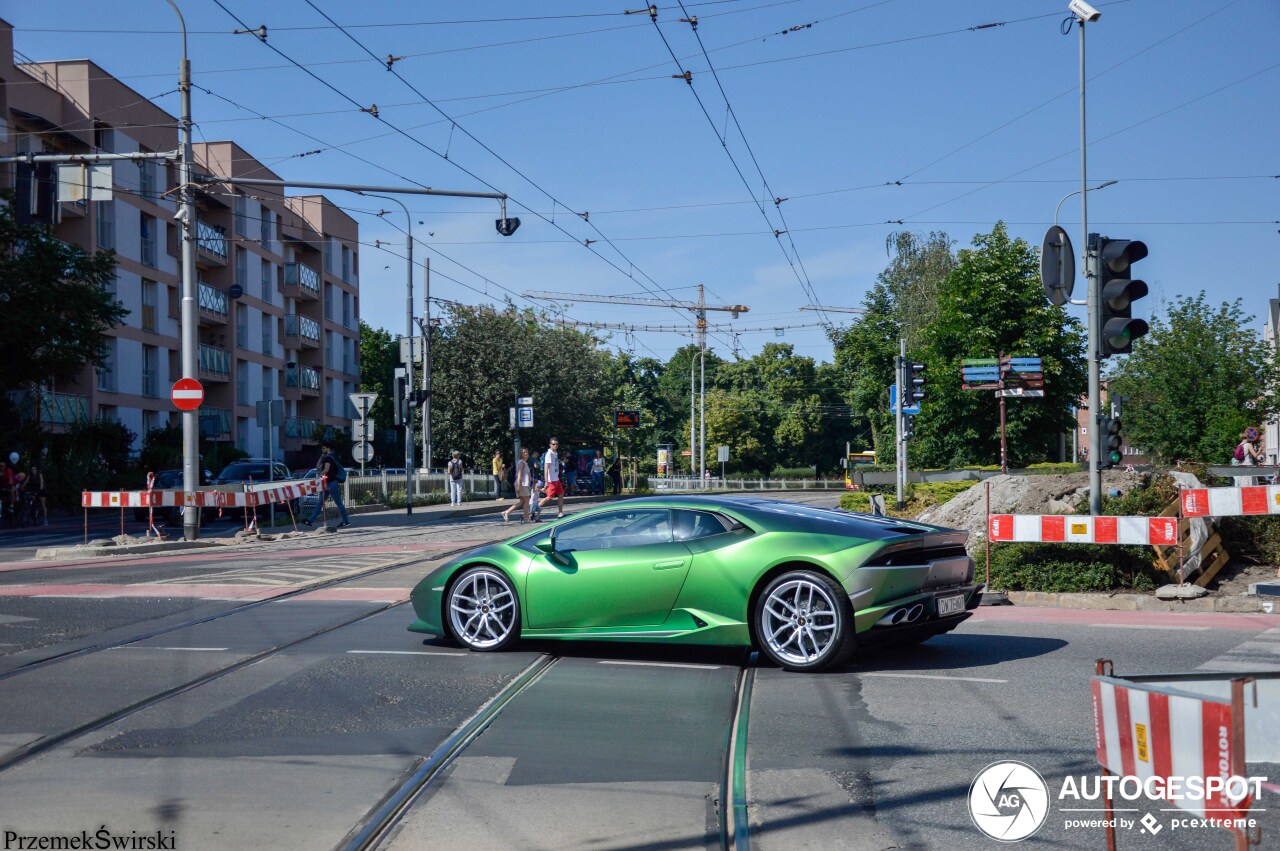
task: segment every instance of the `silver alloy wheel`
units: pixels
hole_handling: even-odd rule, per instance
[[[840,615],[827,589],[817,582],[803,577],[779,584],[771,591],[761,607],[760,635],[775,658],[797,665],[806,665],[823,656],[837,640]]]
[[[491,649],[503,643],[509,636],[516,622],[516,598],[506,578],[495,570],[479,569],[465,575],[451,588],[448,604],[453,633],[460,642],[474,649]]]

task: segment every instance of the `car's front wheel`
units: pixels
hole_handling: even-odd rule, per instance
[[[843,662],[854,650],[855,634],[852,608],[842,588],[830,577],[812,570],[796,570],[775,577],[758,597],[754,614],[754,626],[760,650],[775,663],[787,670],[806,672],[817,671]]]
[[[513,585],[502,572],[490,567],[473,567],[463,572],[451,585],[446,598],[447,620],[452,637],[468,649],[479,651],[492,651],[502,649],[518,637],[520,624],[519,602]]]

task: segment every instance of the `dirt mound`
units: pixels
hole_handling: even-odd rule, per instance
[[[990,489],[990,512],[1005,514],[1058,514],[1075,513],[1077,501],[1088,494],[1088,473],[1073,473],[1064,475],[1032,475],[1020,476],[998,475],[979,483],[942,505],[929,508],[917,518],[922,522],[971,532],[968,547],[972,551],[981,544],[985,536],[987,484]],[[1103,490],[1123,492],[1142,483],[1142,474],[1117,472],[1104,474]]]

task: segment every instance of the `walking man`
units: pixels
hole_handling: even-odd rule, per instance
[[[450,504],[454,506],[462,505],[464,468],[459,451],[454,450],[447,468],[450,499]]]
[[[332,445],[327,442],[321,444],[322,455],[317,464],[317,468],[320,472],[321,492],[311,516],[301,521],[309,528],[322,513],[325,497],[332,498],[340,513],[341,521],[338,528],[350,526],[349,517],[342,496],[342,484],[346,479],[346,472],[333,453]]]
[[[564,503],[564,485],[561,479],[561,464],[558,452],[558,438],[551,437],[549,448],[543,458],[544,474],[546,485],[545,495],[542,501],[548,503],[553,499],[557,500],[557,519],[564,517],[563,507]]]
[[[495,450],[492,461],[492,473],[495,484],[495,499],[499,501],[503,499],[502,493],[503,489],[503,485],[506,478],[506,466],[502,458],[501,450]]]
[[[604,495],[604,480],[605,466],[603,456],[597,451],[593,458],[591,471],[592,489],[592,493],[598,495]]]

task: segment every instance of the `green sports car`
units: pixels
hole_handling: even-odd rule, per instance
[[[982,588],[973,583],[974,567],[964,548],[967,533],[917,523],[750,496],[638,498],[592,510],[465,553],[430,573],[413,590],[411,599],[417,619],[408,629],[451,639],[476,652],[505,648],[519,638],[605,640],[755,646],[783,669],[814,672],[843,662],[858,648],[884,643],[915,643],[956,628],[980,602]]]

